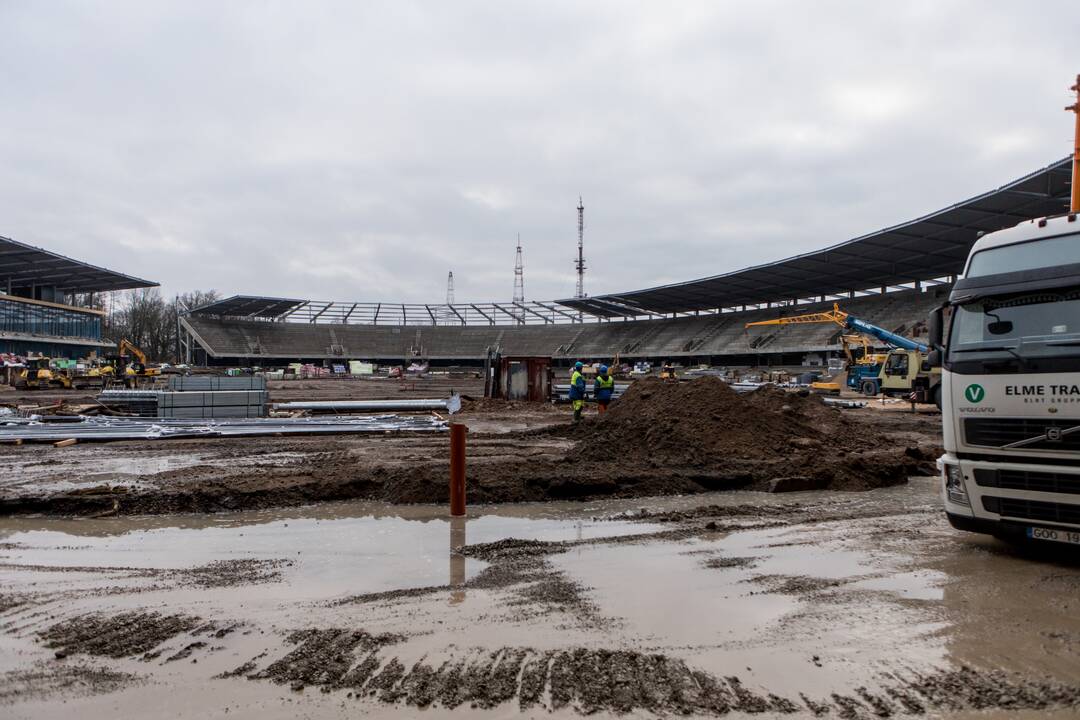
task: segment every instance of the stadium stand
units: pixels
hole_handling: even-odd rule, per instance
[[[909,222],[793,258],[709,278],[619,294],[546,302],[463,304],[348,303],[237,295],[196,309],[180,318],[182,359],[188,363],[274,366],[296,361],[363,360],[394,362],[423,359],[439,363],[481,362],[490,347],[505,354],[550,356],[562,360],[577,358],[670,359],[727,364],[797,364],[821,362],[823,356],[839,352],[840,327],[829,323],[745,328],[746,323],[827,309],[836,301],[844,311],[890,330],[916,338],[925,335],[925,317],[945,296],[952,280],[961,272],[968,251],[980,234],[1068,210],[1071,158],[1063,159],[995,190]]]
[[[227,320],[195,316],[182,319],[202,348],[208,350],[207,364],[225,363],[274,365],[297,361],[352,359],[393,362],[421,359],[439,362],[477,361],[485,356],[488,348],[498,348],[503,354],[551,356],[558,359],[620,357],[627,359],[690,358],[703,361],[766,355],[782,355],[839,350],[839,327],[829,324],[797,325],[744,329],[745,323],[832,308],[830,302],[695,317],[537,326],[392,326],[307,324],[250,320]],[[842,309],[893,331],[916,337],[925,333],[925,316],[941,301],[949,286],[943,285],[923,291],[906,291],[839,301]]]

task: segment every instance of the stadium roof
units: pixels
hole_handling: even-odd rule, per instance
[[[215,301],[191,310],[192,313],[221,316],[234,317],[277,318],[306,303],[306,300],[269,297],[236,295],[225,299]]]
[[[53,286],[65,292],[81,293],[98,292],[137,288],[156,287],[158,283],[137,278],[79,261],[42,249],[0,236],[0,288],[24,289],[34,286]]]
[[[285,320],[295,322],[400,325],[442,325],[553,324],[583,322],[578,313],[562,308],[552,302],[467,303],[445,304],[362,302],[286,299],[270,297],[238,295],[191,309],[188,314],[236,319]]]
[[[960,274],[970,248],[981,233],[1002,229],[1030,219],[1068,211],[1071,158],[1066,158],[992,191],[919,218],[810,253],[717,276],[636,291],[557,301],[563,305],[603,317],[712,310],[789,299],[836,295],[883,286],[892,286]]]

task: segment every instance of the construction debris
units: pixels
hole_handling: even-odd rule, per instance
[[[451,414],[457,413],[461,408],[461,397],[455,393],[444,399],[363,400],[296,401],[273,404],[272,411],[350,412],[427,411],[444,410]]]
[[[448,423],[430,416],[377,415],[373,416],[331,416],[316,418],[264,418],[193,420],[153,418],[81,417],[79,422],[57,424],[41,422],[40,418],[5,418],[0,424],[0,442],[59,442],[73,444],[77,442],[96,442],[190,438],[236,437],[279,435],[411,432],[438,432],[447,430]]]

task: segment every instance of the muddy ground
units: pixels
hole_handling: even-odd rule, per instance
[[[468,402],[456,420],[469,426],[467,494],[471,503],[492,503],[691,494],[723,489],[786,491],[819,489],[862,490],[902,483],[911,475],[933,473],[933,461],[940,453],[939,416],[869,408],[842,411],[825,405],[819,398],[770,389],[740,396],[712,377],[672,386],[655,380],[639,382],[602,418],[591,407],[581,426],[571,427],[568,407],[539,403]],[[44,513],[94,515],[229,511],[361,498],[397,503],[440,503],[448,500],[449,444],[446,435],[367,435],[111,443],[55,448],[50,445],[0,446],[0,462],[13,470],[0,476],[0,514]]]
[[[948,528],[931,471],[940,440],[937,414],[907,412],[901,403],[838,411],[814,397],[768,389],[740,397],[709,378],[681,385],[639,382],[602,419],[590,406],[585,422],[573,428],[567,406],[487,401],[468,403],[457,419],[469,426],[469,518],[446,518],[448,439],[443,435],[369,435],[0,447],[0,658],[0,717],[55,718],[76,705],[85,720],[120,717],[415,717],[606,717],[1073,717],[1080,714],[1080,618],[1073,607],[1080,584],[1080,563],[1054,548],[1020,549]],[[326,381],[300,393],[331,392]]]
[[[958,533],[946,526],[932,478],[914,478],[906,485],[854,494],[822,491],[780,495],[735,491],[684,497],[507,506],[450,522],[437,507],[347,503],[244,513],[88,519],[10,518],[0,523],[0,716],[18,718],[56,717],[77,703],[81,717],[341,717],[358,715],[451,717],[581,716],[810,717],[1074,717],[1080,710],[1080,621],[1073,606],[1080,583],[1080,564],[1063,554],[1018,550],[992,539]]]

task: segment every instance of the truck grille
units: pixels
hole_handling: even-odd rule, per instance
[[[982,487],[990,487],[1041,492],[1076,494],[1080,494],[1080,474],[1071,474],[1004,469],[998,470],[983,468],[975,468],[974,475],[976,484]]]
[[[984,510],[1011,518],[1027,519],[1035,521],[1080,525],[1080,505],[1071,505],[1060,503],[985,496],[982,499]]]
[[[1016,443],[1016,449],[1033,450],[1074,451],[1080,450],[1080,424],[1075,420],[1070,419],[1012,418],[965,418],[963,427],[966,444],[991,447],[1002,447]]]

